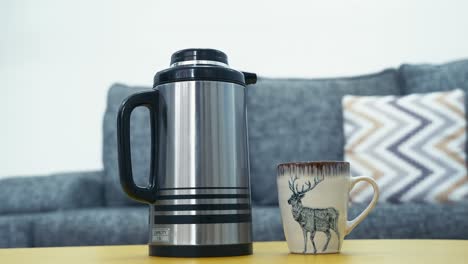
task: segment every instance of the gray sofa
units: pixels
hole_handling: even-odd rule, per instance
[[[318,79],[280,79],[260,78],[257,84],[248,88],[248,112],[253,212],[253,231],[255,241],[284,239],[277,201],[275,167],[277,163],[298,160],[342,160],[344,139],[342,129],[341,97],[346,94],[367,95],[402,95],[411,93],[436,91],[460,88],[468,93],[468,59],[441,65],[404,65],[397,69],[389,69],[375,74],[346,78]],[[109,90],[107,107],[103,124],[103,163],[105,168],[101,171],[57,174],[49,176],[12,178],[0,180],[0,247],[27,247],[126,244],[142,244],[147,242],[148,208],[130,200],[121,191],[118,181],[116,142],[116,114],[121,101],[130,94],[147,89],[143,87],[132,87],[116,84]],[[356,228],[348,238],[423,238],[468,239],[468,203],[461,202],[456,204],[439,205],[429,204],[390,204],[380,203],[364,222]],[[146,111],[138,109],[132,119],[132,157],[138,184],[144,185],[148,173],[149,155],[149,130]],[[353,217],[362,210],[364,205],[352,204],[348,217]]]

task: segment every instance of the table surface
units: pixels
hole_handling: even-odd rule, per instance
[[[324,263],[328,264],[341,263],[351,264],[356,263],[370,263],[374,264],[383,263],[422,263],[426,264],[433,263],[468,263],[468,240],[349,240],[345,240],[341,254],[313,255],[290,254],[285,242],[260,242],[254,243],[254,254],[249,256],[216,258],[172,258],[148,257],[148,249],[146,245],[117,246],[69,247],[0,249],[0,263],[113,263],[129,263],[133,264],[144,263],[188,263],[192,264],[201,263],[266,263],[270,264],[281,263]]]

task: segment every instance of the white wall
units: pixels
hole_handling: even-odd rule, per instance
[[[255,72],[264,76],[318,77],[352,75],[378,71],[385,67],[393,67],[405,62],[427,62],[438,63],[468,56],[468,1],[459,0],[421,1],[396,0],[382,1],[369,0],[287,1],[110,1],[54,1],[50,0],[34,1],[5,0],[0,2],[0,177],[39,174],[61,171],[96,169],[101,167],[101,125],[107,87],[114,82],[143,85],[150,85],[155,72],[168,66],[170,56],[175,50],[191,47],[210,47],[220,49],[228,53],[232,67]]]

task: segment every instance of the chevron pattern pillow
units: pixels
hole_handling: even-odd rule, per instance
[[[353,175],[368,175],[373,177],[379,185],[381,190],[381,196],[380,201],[395,203],[408,202],[443,203],[468,199],[468,181],[465,150],[466,140],[466,125],[464,101],[464,92],[458,89],[447,92],[439,92],[424,94],[414,94],[406,96],[345,96],[342,101],[344,122],[345,146],[345,159],[351,163],[351,171]],[[372,199],[372,188],[364,184],[356,186],[352,191],[351,196],[352,202],[364,202]]]

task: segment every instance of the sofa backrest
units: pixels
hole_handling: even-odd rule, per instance
[[[446,90],[460,88],[468,93],[468,59],[437,66],[431,65],[404,65],[398,70],[390,69],[374,74],[345,78],[315,79],[291,79],[259,78],[258,83],[247,88],[247,98],[252,199],[255,205],[277,205],[276,176],[276,167],[278,163],[293,161],[342,160],[344,140],[342,122],[341,97],[346,94],[359,95],[402,95],[410,93]],[[116,127],[117,111],[122,101],[131,94],[149,89],[144,87],[131,87],[116,83],[109,91],[107,107],[104,119],[104,166],[106,174],[106,199],[108,205],[133,205],[137,203],[127,198],[120,187],[118,173]],[[131,129],[132,157],[134,174],[137,184],[146,186],[149,170],[149,123],[147,110],[137,109],[132,117]]]
[[[255,204],[266,205],[272,205],[277,204],[276,186],[276,167],[277,163],[299,160],[343,160],[343,141],[341,107],[341,98],[344,94],[377,95],[400,94],[396,70],[387,70],[377,74],[348,78],[310,80],[304,79],[280,79],[260,78],[257,84],[247,88],[247,98],[252,190],[252,199]],[[118,108],[123,100],[131,94],[149,89],[141,87],[130,87],[116,83],[109,91],[107,108],[104,119],[104,135],[103,158],[106,177],[105,197],[108,205],[131,205],[136,204],[124,195],[119,183],[117,155],[116,121]],[[137,109],[132,116],[131,127],[132,158],[134,175],[137,184],[146,186],[149,170],[150,142],[148,112],[143,109]]]
[[[379,73],[369,75],[347,78],[323,79],[260,79],[256,85],[248,88],[248,119],[249,133],[252,198],[255,203],[262,205],[274,205],[278,204],[276,180],[276,167],[278,163],[298,161],[343,160],[343,153],[344,139],[342,123],[341,97],[346,94],[365,95],[397,95],[401,93],[398,83],[398,78],[396,70],[386,70]]]

